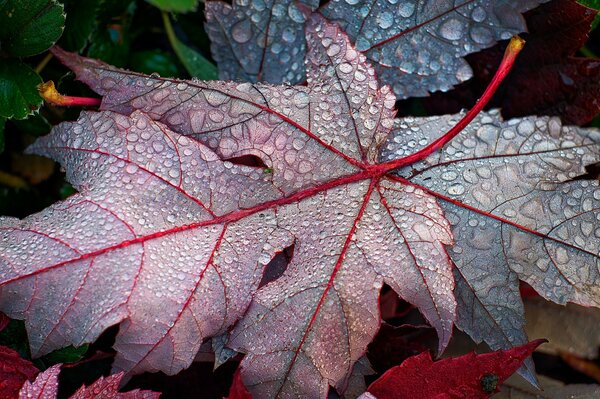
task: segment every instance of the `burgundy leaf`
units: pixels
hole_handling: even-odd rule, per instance
[[[38,369],[29,361],[22,359],[18,353],[11,349],[0,345],[0,398],[13,398],[17,396],[20,388],[27,380],[33,380],[38,373]]]
[[[389,370],[381,377],[369,386],[368,391],[371,395],[363,395],[365,399],[374,397],[378,399],[405,398],[436,399],[484,399],[496,392],[501,383],[517,370],[523,362],[544,340],[536,340],[525,345],[506,350],[477,355],[472,353],[456,358],[448,358],[433,362],[429,352],[424,352],[408,359],[400,365]]]
[[[227,399],[252,399],[252,395],[250,393],[244,385],[240,372],[239,367],[234,374],[233,380]]]
[[[0,312],[0,331],[2,331],[10,322],[10,318],[5,315],[5,314]]]
[[[69,399],[158,399],[161,395],[155,392],[135,390],[124,393],[118,393],[119,385],[124,374],[120,373],[106,377],[102,377],[93,383],[88,387],[80,387]],[[26,382],[21,389],[19,393],[19,399],[56,399],[58,391],[58,377],[60,370],[60,365],[55,365],[38,375],[34,382]]]
[[[506,118],[536,114],[561,116],[564,123],[582,125],[590,122],[600,111],[600,60],[575,56],[575,52],[584,45],[596,14],[594,10],[585,7],[572,0],[555,0],[526,14],[530,33],[526,35],[527,45],[517,61],[512,75],[502,84],[491,105],[502,108],[502,113]],[[469,64],[473,67],[475,78],[447,94],[436,94],[426,101],[426,107],[431,111],[437,113],[457,112],[462,108],[472,106],[483,88],[487,85],[500,62],[504,47],[502,43],[495,47],[468,57]]]

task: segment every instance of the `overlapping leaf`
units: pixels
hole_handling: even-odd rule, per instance
[[[448,358],[433,362],[428,351],[407,359],[400,365],[390,369],[370,385],[367,392],[358,399],[411,398],[432,399],[485,399],[497,391],[497,387],[515,371],[528,356],[544,341],[540,340],[507,350],[481,354],[470,353],[466,355],[454,358]]]
[[[379,88],[372,69],[338,29],[316,14],[308,21],[307,40],[312,52],[307,62],[309,87],[270,86],[217,82],[185,82],[143,76],[114,69],[96,61],[55,52],[104,97],[101,113],[86,112],[74,123],[63,123],[29,150],[59,159],[79,194],[24,220],[3,219],[1,308],[14,318],[26,318],[34,353],[39,354],[67,344],[93,341],[108,325],[122,322],[115,346],[118,352],[114,368],[134,372],[159,369],[172,374],[189,365],[202,340],[227,331],[236,323],[228,345],[247,354],[241,366],[245,384],[259,397],[325,397],[330,384],[343,392],[366,367],[354,367],[379,327],[378,294],[384,281],[418,307],[437,330],[441,349],[448,343],[455,314],[452,273],[444,245],[452,242],[449,226],[435,200],[420,189],[404,185],[385,174],[390,167],[376,164],[379,148],[392,127],[395,99],[387,87]],[[283,275],[256,291],[264,267],[276,253],[293,244],[295,254]],[[223,160],[250,154],[260,156],[271,171],[241,166]]]
[[[383,82],[392,86],[397,97],[425,96],[430,92],[449,89],[472,76],[472,70],[462,56],[493,46],[497,40],[506,39],[527,29],[520,13],[533,8],[547,0],[525,0],[512,1],[475,0],[457,1],[449,0],[424,2],[380,0],[368,3],[349,0],[331,0],[319,10],[324,16],[339,23],[359,50],[363,52],[375,66],[379,77]],[[235,1],[232,7],[220,1],[207,1],[207,30],[211,39],[213,55],[218,64],[221,78],[278,83],[285,81],[295,83],[303,80],[302,61],[305,49],[303,37],[300,33],[304,19],[293,2],[249,2]],[[312,1],[305,4],[314,8],[318,4]]]
[[[519,57],[511,74],[499,89],[491,103],[492,107],[500,107],[504,117],[517,117],[535,114],[560,116],[564,123],[579,125],[588,124],[600,111],[600,59],[574,56],[576,52],[585,44],[593,21],[597,13],[593,10],[585,7],[572,0],[556,0],[526,13],[529,32],[525,37],[527,44]],[[505,45],[501,44],[494,47],[466,57],[474,72],[474,78],[448,93],[437,93],[425,100],[425,106],[429,113],[441,114],[458,112],[473,105],[482,91],[489,83],[502,58]]]
[[[135,390],[123,393],[118,393],[119,383],[123,377],[123,373],[119,373],[105,378],[103,376],[88,387],[80,387],[69,399],[158,399],[161,395],[155,392]],[[58,392],[58,377],[60,370],[60,365],[55,365],[37,376],[34,382],[25,382],[19,393],[18,399],[56,399]]]
[[[400,172],[408,181],[421,185],[438,198],[453,229],[455,244],[448,252],[455,264],[454,275],[456,282],[455,294],[459,305],[457,325],[477,341],[486,341],[493,349],[504,348],[527,342],[523,327],[523,306],[519,294],[518,279],[525,281],[544,297],[557,303],[573,302],[588,306],[598,306],[600,302],[599,276],[600,231],[597,227],[600,219],[600,187],[597,181],[571,180],[584,172],[583,165],[595,162],[600,158],[599,131],[562,126],[558,118],[534,117],[501,121],[498,111],[481,114],[475,121],[440,152]],[[407,154],[424,145],[456,120],[457,116],[402,119],[384,150],[383,159],[393,159]]]
[[[318,0],[303,0],[298,2],[293,0],[254,2],[235,0],[232,5],[219,1],[207,1],[205,6],[206,30],[211,40],[211,48],[213,56],[219,67],[219,77],[224,80],[240,80],[253,82],[262,81],[273,83],[281,83],[285,82],[298,83],[305,80],[304,60],[306,53],[306,43],[304,33],[305,16],[299,7],[307,7],[313,10],[319,5]]]

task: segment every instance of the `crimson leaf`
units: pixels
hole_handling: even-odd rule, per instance
[[[123,373],[119,373],[105,378],[103,376],[88,387],[80,387],[69,399],[158,399],[161,395],[155,392],[135,390],[123,393],[118,392],[119,385],[123,377]],[[38,375],[34,382],[25,382],[19,393],[18,399],[56,399],[58,391],[58,377],[60,370],[60,365],[55,365]]]
[[[38,373],[38,369],[29,361],[22,359],[17,352],[9,348],[0,345],[0,397],[5,398],[14,398],[25,381],[29,380],[33,380]]]
[[[359,398],[365,399],[410,398],[433,399],[485,399],[495,392],[502,382],[509,377],[534,350],[545,341],[537,340],[522,346],[508,350],[476,355],[472,353],[456,358],[449,358],[433,362],[428,351],[407,359],[400,365],[389,370],[369,386],[368,393]]]

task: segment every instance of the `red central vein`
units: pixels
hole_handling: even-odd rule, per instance
[[[464,129],[484,107],[491,98],[496,89],[512,67],[517,55],[524,45],[524,41],[518,37],[512,39],[508,46],[501,64],[492,81],[476,104],[456,125],[434,142],[416,153],[400,159],[374,165],[365,165],[341,153],[336,149],[322,142],[309,131],[290,119],[262,105],[253,104],[257,107],[276,114],[285,121],[298,128],[336,153],[340,154],[352,164],[358,166],[361,170],[353,174],[338,178],[314,187],[310,187],[295,193],[287,197],[268,201],[250,208],[234,211],[228,214],[214,217],[210,219],[176,227],[142,236],[84,254],[78,257],[39,269],[33,272],[6,280],[0,284],[5,284],[34,275],[40,274],[67,264],[103,254],[118,249],[141,243],[179,232],[216,224],[234,222],[258,212],[292,203],[336,187],[368,179],[375,181],[395,169],[420,161],[441,148]],[[415,185],[405,180],[407,184]],[[253,103],[240,98],[240,100]],[[440,194],[435,193],[439,198]]]
[[[294,356],[290,362],[287,370],[282,380],[286,381],[296,362],[296,360],[307,338],[312,326],[315,322],[322,306],[329,291],[333,285],[335,279],[341,267],[359,222],[363,215],[373,191],[378,182],[379,179],[373,179],[370,184],[368,189],[364,197],[363,202],[359,211],[353,222],[351,229],[347,234],[346,239],[331,274],[326,286],[317,304],[305,329],[302,337],[295,351]],[[276,396],[278,396],[284,384],[282,384],[277,392]]]
[[[397,39],[409,33],[419,29],[424,26],[436,20],[457,10],[458,9],[475,1],[476,0],[468,0],[463,3],[456,6],[452,8],[447,11],[421,23],[407,29],[401,32],[373,45],[369,48],[364,51],[365,53],[373,49],[384,45],[389,42]]]
[[[98,256],[108,252],[153,240],[169,235],[193,229],[214,225],[234,222],[257,213],[263,211],[275,208],[302,200],[333,188],[357,182],[363,180],[375,178],[381,176],[381,172],[375,172],[371,169],[363,171],[350,175],[341,177],[322,184],[318,186],[305,189],[286,197],[273,200],[248,208],[238,210],[206,220],[196,222],[141,236],[90,252],[81,255],[81,256],[60,262],[14,278],[6,280],[0,284],[5,284],[28,277],[40,274],[65,265],[71,263]]]

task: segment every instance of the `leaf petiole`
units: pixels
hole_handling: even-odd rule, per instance
[[[59,93],[55,87],[54,82],[50,80],[50,81],[43,83],[38,86],[38,91],[41,97],[48,103],[60,106],[99,106],[101,103],[101,99],[97,98],[85,97],[65,96]]]
[[[464,116],[458,123],[436,140],[417,152],[409,156],[381,164],[376,166],[387,171],[412,164],[424,159],[440,149],[460,133],[483,109],[492,98],[501,83],[509,73],[513,66],[517,56],[524,46],[525,41],[518,36],[514,36],[510,41],[505,52],[501,63],[492,80],[476,103]]]

